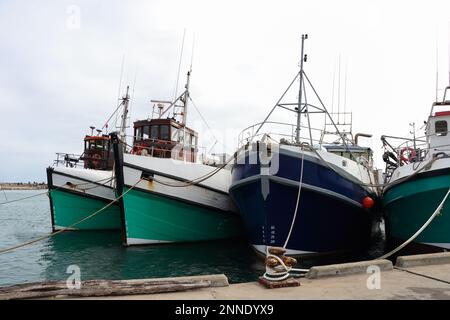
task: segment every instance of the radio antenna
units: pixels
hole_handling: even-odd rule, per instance
[[[179,82],[181,69],[182,61],[183,56],[184,48],[186,33],[186,29],[184,29],[181,50],[179,64],[177,76],[176,85],[175,89],[174,96],[173,100],[175,101],[177,99]]]
[[[435,102],[439,101],[438,100],[438,94],[439,88],[438,90],[439,78],[439,63],[438,59],[439,45],[439,30],[437,25],[436,28],[436,79],[435,98]]]

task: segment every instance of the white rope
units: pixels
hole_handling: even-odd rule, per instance
[[[263,278],[270,281],[281,281],[285,280],[290,277],[290,271],[299,272],[305,272],[305,269],[294,269],[291,267],[286,266],[283,260],[276,256],[269,253],[269,248],[270,247],[266,246],[266,258],[272,258],[276,259],[279,263],[278,269],[272,268],[267,267],[265,272]],[[291,223],[290,229],[285,242],[283,249],[286,249],[290,239],[294,227],[298,212],[301,196],[302,186],[304,167],[304,158],[305,150],[303,150],[303,145],[308,145],[305,143],[301,145],[302,156],[299,186],[294,214]]]
[[[109,203],[107,205],[88,216],[77,222],[71,225],[56,232],[28,241],[12,247],[0,250],[0,255],[7,253],[26,246],[33,244],[62,233],[67,231],[71,231],[74,227],[92,218],[105,210],[110,207],[120,199],[124,197],[128,193],[135,188],[142,179],[140,179],[137,183],[120,196]]]
[[[286,239],[286,241],[283,247],[285,249],[286,249],[292,233],[297,216],[300,200],[302,188],[303,175],[304,169],[304,161],[305,149],[304,151],[302,146],[301,148],[302,154],[301,169],[300,176],[299,187],[294,215],[291,223],[290,230]]]
[[[389,257],[402,249],[417,238],[428,226],[438,214],[439,214],[443,207],[450,193],[450,188],[441,202],[434,212],[421,228],[411,237],[401,245],[395,249],[388,253],[376,259],[385,259]]]

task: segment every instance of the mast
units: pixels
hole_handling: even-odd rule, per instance
[[[190,97],[190,90],[189,92],[190,84],[190,79],[192,71],[192,67],[189,72],[187,74],[187,82],[185,88],[186,89],[184,93],[183,102],[183,110],[182,123],[185,127],[187,122],[188,101]]]
[[[308,40],[308,35],[303,33],[302,38],[301,51],[300,72],[299,77],[300,75],[300,85],[299,92],[298,105],[297,114],[298,112],[297,118],[296,139],[296,143],[300,143],[300,139],[301,119],[302,106],[303,92],[303,65],[306,60],[306,55],[304,55],[304,43],[307,38]]]
[[[121,141],[125,142],[126,136],[126,125],[128,114],[129,103],[130,99],[129,92],[129,86],[127,86],[127,89],[126,94],[122,99],[122,103],[124,107],[123,109],[123,113],[121,117],[120,133],[120,137]],[[123,145],[126,146],[126,144]]]

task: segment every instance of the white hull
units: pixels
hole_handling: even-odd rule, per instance
[[[53,169],[52,176],[52,184],[54,188],[65,189],[74,192],[76,192],[112,201],[116,198],[114,187],[114,179],[112,171],[104,171],[75,168],[57,167]]]
[[[187,181],[193,180],[208,174],[217,169],[208,165],[187,163],[182,161],[124,154],[124,162],[123,166],[124,184],[129,187],[135,186],[135,189],[163,195],[204,207],[208,207],[227,212],[237,212],[228,194],[228,190],[231,183],[231,171],[223,169],[210,178],[196,185],[191,185],[185,186]],[[143,176],[150,173],[153,175],[146,180],[139,181]]]

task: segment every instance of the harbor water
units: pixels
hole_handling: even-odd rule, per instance
[[[238,283],[256,281],[265,271],[263,260],[257,256],[247,243],[246,239],[135,247],[122,247],[120,231],[106,231],[100,232],[84,231],[82,232],[65,232],[25,247],[0,255],[0,286],[56,280],[60,281],[68,279],[75,267],[80,269],[81,280],[105,279],[109,280],[153,278],[216,274],[225,274],[231,283]],[[8,248],[50,234],[51,230],[51,221],[48,197],[42,189],[34,191],[5,191],[0,194],[0,203],[25,198],[36,195],[36,197],[0,206],[0,250]],[[298,268],[309,268],[313,266],[371,259],[365,254],[316,260],[299,261]],[[370,255],[375,256],[382,254],[382,236],[372,249],[376,251]]]
[[[222,241],[125,248],[121,244],[120,232],[67,232],[0,256],[0,286],[52,280],[65,280],[71,275],[67,273],[69,266],[76,266],[80,268],[81,280],[103,279],[112,280],[215,274],[225,274],[231,283],[237,283],[257,280],[264,270],[263,263],[246,243],[245,239],[240,240]],[[49,202],[45,194],[33,198],[0,206],[0,250],[49,234],[51,230]],[[7,191],[0,193],[0,203],[31,196],[35,194],[43,194],[43,189],[34,191]]]

